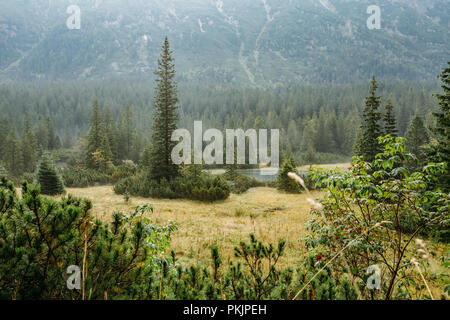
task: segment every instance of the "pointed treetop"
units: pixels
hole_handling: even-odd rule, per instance
[[[370,93],[373,97],[374,96],[376,91],[378,87],[374,74],[372,77],[370,88]]]

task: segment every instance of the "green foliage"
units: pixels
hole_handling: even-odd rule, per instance
[[[19,141],[14,131],[11,131],[8,135],[4,144],[3,151],[4,152],[2,156],[3,157],[3,161],[8,171],[12,176],[16,177],[20,176],[23,169],[23,163],[22,152]]]
[[[176,146],[176,142],[172,140],[172,133],[177,129],[178,111],[178,105],[177,86],[174,81],[175,73],[174,59],[172,57],[168,39],[166,36],[162,50],[161,56],[158,62],[158,69],[155,74],[158,76],[156,80],[157,86],[155,96],[155,102],[154,106],[155,110],[152,128],[151,151],[151,156],[149,172],[149,179],[160,182],[163,178],[169,181],[178,176],[179,167],[173,163],[171,157],[172,149]]]
[[[103,118],[101,114],[98,100],[94,100],[93,109],[91,119],[91,127],[88,134],[88,139],[86,149],[86,153],[85,158],[86,164],[89,168],[100,169],[106,169],[112,166],[112,155],[110,143],[109,138],[106,131],[106,125]]]
[[[120,159],[132,159],[133,147],[133,142],[134,144],[136,134],[134,125],[133,116],[130,105],[127,105],[122,115],[120,116],[119,121],[118,144],[118,148],[117,152]],[[114,132],[111,132],[110,135],[111,136],[110,140],[114,139]]]
[[[440,78],[442,83],[441,86],[443,93],[435,95],[439,102],[439,112],[433,113],[436,120],[436,126],[432,129],[436,139],[436,142],[432,143],[427,153],[429,160],[437,162],[444,162],[448,165],[450,161],[450,67],[446,67],[441,73]],[[438,184],[438,186],[442,188],[448,192],[450,189],[450,173],[448,170],[441,178]],[[450,65],[449,61],[447,65]]]
[[[288,177],[288,173],[292,172],[293,173],[297,173],[296,165],[293,159],[290,157],[285,159],[282,163],[278,174],[277,181],[276,185],[278,190],[293,193],[298,193],[302,192],[301,186],[295,181]]]
[[[111,183],[111,177],[106,173],[93,169],[85,169],[73,167],[67,167],[62,169],[61,170],[61,175],[63,180],[66,187],[75,188],[83,188],[91,186],[106,184]]]
[[[37,139],[32,129],[32,126],[29,114],[27,112],[25,115],[25,120],[23,137],[22,141],[23,167],[24,172],[30,173],[35,172],[38,155],[38,144]]]
[[[415,156],[422,164],[426,159],[424,149],[425,145],[429,142],[429,136],[421,118],[417,113],[414,117],[406,134],[406,142],[405,146],[407,151],[415,155]]]
[[[251,188],[265,186],[266,184],[254,178],[249,177],[245,175],[237,173],[237,172],[233,170],[231,171],[227,171],[222,177],[229,182],[231,192],[235,194],[241,194],[247,191]]]
[[[57,173],[55,168],[48,154],[44,154],[42,158],[39,167],[37,175],[37,180],[40,185],[40,190],[42,194],[49,195],[59,195],[65,193],[64,186],[61,177]]]
[[[90,201],[69,196],[58,201],[39,196],[39,186],[22,184],[22,198],[18,197],[12,183],[3,178],[0,182],[0,266],[0,299],[105,299],[203,299],[292,299],[301,286],[305,285],[315,268],[309,264],[294,271],[290,268],[280,269],[278,265],[286,244],[282,240],[275,246],[258,241],[254,235],[250,235],[250,242],[241,242],[235,250],[237,260],[224,264],[217,247],[211,247],[211,265],[198,266],[178,264],[174,252],[169,257],[164,254],[170,244],[170,237],[177,227],[173,222],[163,226],[154,224],[150,217],[154,209],[148,205],[138,206],[129,216],[116,212],[110,225],[92,218],[90,211],[92,205]],[[337,285],[328,274],[322,274],[301,297],[312,299],[337,299],[344,293],[343,298],[354,298],[347,293],[351,288]],[[83,276],[80,290],[69,290],[66,283],[69,276],[66,271],[69,266],[79,266]]]
[[[394,108],[391,99],[388,99],[385,106],[385,113],[383,118],[384,124],[384,135],[389,135],[393,137],[398,137],[397,122],[395,117],[395,113],[393,111]]]
[[[238,88],[221,85],[220,90],[211,84],[180,84],[179,95],[183,104],[183,116],[179,120],[179,127],[191,128],[193,121],[202,119],[205,127],[213,127],[222,130],[228,128],[281,128],[280,143],[281,154],[292,154],[297,162],[306,164],[348,162],[361,120],[360,116],[367,84],[307,85],[300,85],[274,90],[264,90],[248,88]],[[110,146],[113,165],[119,165],[122,159],[140,163],[141,155],[146,146],[152,146],[147,140],[150,135],[149,129],[153,120],[148,108],[151,102],[147,89],[154,85],[149,81],[133,82],[91,82],[22,84],[5,84],[0,87],[0,118],[0,158],[7,157],[3,150],[7,135],[14,130],[21,155],[25,130],[22,110],[27,110],[39,148],[38,155],[48,149],[48,133],[47,116],[51,115],[55,133],[68,139],[77,158],[68,165],[85,165],[87,141],[83,138],[89,133],[93,102],[97,99],[104,105],[100,114]],[[431,107],[435,102],[431,94],[438,88],[437,83],[426,82],[420,83],[384,82],[379,91],[381,96],[392,96],[396,117],[399,122],[399,135],[404,135],[415,110],[431,119]],[[323,138],[332,136],[329,147]],[[25,170],[23,165],[18,171],[20,176]],[[62,149],[56,149],[51,154],[59,153]],[[148,150],[143,156],[149,158]],[[149,166],[150,160],[144,165]],[[323,133],[317,130],[323,128]],[[67,161],[61,157],[61,162]],[[130,108],[123,107],[129,104]]]
[[[102,185],[114,183],[124,178],[132,176],[136,173],[137,169],[135,165],[130,163],[125,163],[117,167],[113,167],[106,170],[99,170],[86,168],[72,167],[66,167],[60,170],[61,175],[65,186],[72,188],[83,188],[98,185]]]
[[[361,156],[367,161],[373,161],[380,150],[380,147],[378,143],[378,138],[382,133],[380,125],[381,114],[378,109],[380,108],[381,100],[380,96],[376,96],[376,91],[378,87],[377,83],[373,75],[371,82],[370,91],[370,95],[366,98],[365,107],[363,115],[362,134],[361,136],[362,142],[359,143],[358,147],[358,151],[357,155]]]
[[[253,290],[254,299],[260,299],[275,287],[276,280],[276,266],[283,253],[286,243],[285,241],[280,241],[277,248],[274,248],[272,244],[266,246],[261,242],[257,241],[254,235],[250,234],[250,243],[241,242],[239,248],[235,248],[235,256],[245,259],[251,277],[247,282]],[[265,259],[269,262],[267,264],[263,263]]]
[[[174,254],[171,262],[176,266],[161,280],[155,280],[155,284],[162,283],[162,288],[160,295],[165,299],[175,299],[252,300],[283,299],[288,300],[293,299],[300,288],[307,284],[317,271],[317,267],[309,259],[303,266],[296,269],[279,267],[279,262],[284,253],[286,243],[282,240],[276,245],[263,243],[251,234],[249,242],[242,242],[235,249],[235,254],[237,261],[231,261],[227,264],[223,263],[219,250],[216,246],[211,246],[211,266],[193,266],[187,267],[176,263]],[[330,270],[325,270],[312,282],[308,286],[308,290],[303,291],[300,299],[328,300],[345,299],[355,299],[357,296],[353,287],[345,278],[339,283],[332,277]]]
[[[422,232],[430,231],[436,229],[448,230],[450,195],[436,191],[430,191],[429,185],[434,183],[445,169],[445,164],[429,164],[420,171],[410,172],[402,165],[413,159],[412,155],[406,153],[404,138],[394,138],[387,136],[379,139],[380,145],[384,145],[384,151],[376,156],[374,161],[366,162],[356,157],[352,166],[347,172],[337,171],[325,173],[317,172],[315,178],[319,185],[327,189],[327,196],[322,202],[322,208],[312,211],[319,217],[309,222],[309,229],[313,232],[305,239],[309,254],[319,256],[321,260],[328,261],[339,252],[343,251],[330,266],[334,274],[347,275],[358,286],[361,298],[372,299],[378,298],[389,299],[401,296],[400,288],[408,285],[408,273],[405,271],[411,268],[409,246],[412,240]],[[381,290],[374,292],[369,290],[365,284],[367,279],[367,268],[372,265],[377,265],[381,268],[382,280]]]
[[[3,179],[0,183],[0,272],[0,299],[104,299],[106,294],[111,299],[146,299],[151,289],[151,274],[159,269],[162,260],[161,255],[169,245],[170,237],[176,227],[172,222],[165,226],[155,226],[147,215],[153,211],[151,206],[139,206],[131,215],[125,216],[120,213],[115,213],[112,224],[102,224],[99,220],[94,221],[89,211],[93,205],[88,201],[69,196],[58,202],[39,196],[39,187],[26,184],[22,186],[22,199],[18,198],[12,184]],[[83,268],[85,258],[86,264],[81,290],[68,290],[66,282],[67,278],[66,269],[73,265]]]
[[[8,174],[4,166],[0,163],[0,178],[7,177],[8,175]]]
[[[203,201],[207,202],[228,199],[230,192],[230,188],[227,182],[219,176],[214,176],[198,169],[194,166],[189,166],[182,171],[181,176],[169,181],[162,177],[160,182],[148,178],[148,174],[146,170],[140,170],[133,176],[119,180],[114,186],[114,191],[118,194],[124,194],[128,192],[131,195],[136,196],[162,198],[175,199],[186,199]]]
[[[448,21],[448,2],[441,0],[428,1],[426,8],[415,1],[384,1],[383,6],[382,30],[395,30],[392,32],[378,32],[375,41],[367,41],[374,33],[366,28],[367,3],[355,1],[329,1],[334,6],[326,8],[315,1],[303,1],[297,7],[288,1],[270,1],[270,24],[263,6],[258,3],[233,0],[223,7],[223,14],[232,18],[239,26],[238,31],[209,2],[195,1],[195,16],[190,6],[178,6],[176,16],[190,19],[165,19],[172,2],[132,2],[124,0],[106,1],[100,6],[83,5],[86,1],[77,2],[83,7],[82,32],[75,33],[65,27],[64,22],[56,23],[59,16],[67,7],[65,2],[53,1],[44,7],[40,2],[9,1],[1,5],[2,20],[6,21],[0,64],[2,84],[10,80],[49,79],[55,81],[65,79],[106,79],[115,77],[147,79],[153,62],[157,60],[158,52],[147,38],[143,38],[143,31],[149,28],[153,42],[162,40],[167,32],[184,37],[177,42],[177,50],[182,60],[179,77],[184,82],[198,82],[217,84],[250,85],[269,87],[302,82],[309,83],[347,83],[366,80],[375,70],[381,78],[407,80],[432,79],[438,71],[436,61],[447,59],[450,46],[447,41]],[[118,28],[111,28],[111,16],[117,17],[121,14],[129,18]],[[214,24],[199,26],[196,19],[204,21],[207,17],[214,17]],[[241,53],[246,68],[240,66],[238,53],[241,45],[246,48]],[[152,12],[155,24],[148,25],[148,12]],[[163,22],[166,28],[156,27]],[[50,19],[42,19],[47,14]],[[347,26],[344,21],[352,21]],[[258,52],[258,59],[253,53]],[[114,41],[119,41],[120,47]]]
[[[358,299],[368,294],[370,298],[376,298],[380,295],[365,292],[364,286],[358,285],[367,279],[365,272],[359,279],[357,266],[366,264],[365,259],[360,259],[359,254],[375,255],[384,247],[381,239],[377,238],[377,228],[370,230],[370,240],[376,243],[371,252],[372,243],[356,242],[350,246],[345,256],[346,264],[340,258],[328,267],[322,268],[325,261],[337,251],[326,251],[355,240],[354,233],[361,234],[361,230],[350,230],[350,218],[334,216],[339,220],[325,228],[316,220],[311,223],[312,235],[306,239],[307,246],[302,259],[302,265],[296,269],[279,267],[279,261],[283,256],[286,243],[281,240],[277,246],[263,243],[250,234],[250,242],[242,242],[235,249],[235,260],[224,263],[217,246],[211,246],[211,264],[200,266],[179,264],[174,253],[165,256],[172,234],[178,227],[173,223],[163,226],[155,225],[150,217],[153,209],[150,205],[139,206],[129,215],[115,213],[109,225],[93,219],[90,212],[92,205],[89,201],[68,196],[59,202],[39,196],[39,187],[24,183],[22,187],[22,199],[18,198],[13,185],[2,178],[0,182],[0,265],[0,297],[4,299],[84,299],[147,299],[220,299],[232,300],[277,299],[311,299],[315,300]],[[83,269],[83,260],[86,267],[80,290],[68,290],[66,270],[68,266],[75,265]],[[324,207],[328,218],[332,206],[331,202]],[[337,181],[334,173],[327,182]],[[394,228],[383,225],[388,230],[395,232]],[[384,140],[388,147],[393,145]],[[367,263],[375,262],[372,258]]]

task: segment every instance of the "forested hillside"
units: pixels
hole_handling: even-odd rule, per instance
[[[83,300],[186,300],[190,307],[162,308],[164,313],[179,312],[175,318],[209,315],[231,316],[230,305],[241,318],[282,318],[264,301],[264,314],[253,312],[259,304],[236,303],[195,309],[193,300],[392,300],[448,300],[450,296],[450,176],[449,172],[450,150],[450,0],[40,0],[0,0],[0,299],[22,300],[52,299]]]
[[[417,80],[432,79],[441,71],[436,61],[447,61],[446,52],[450,52],[449,29],[449,8],[447,0],[388,0],[375,3],[365,0],[258,0],[252,1],[230,0],[194,0],[187,7],[184,0],[149,1],[145,0],[80,0],[68,2],[62,1],[30,1],[2,0],[0,6],[0,80],[75,79],[125,77],[150,79],[155,69],[159,46],[166,34],[172,40],[179,80],[184,81],[194,80],[265,87],[290,83],[356,82],[367,81],[374,73],[382,80]],[[366,23],[368,18],[367,7],[374,4],[381,7],[381,30],[368,30]],[[70,15],[65,11],[70,4],[78,5],[81,11],[81,30],[67,29],[66,22]]]
[[[368,92],[369,82],[359,85],[343,85],[313,86],[301,85],[275,90],[249,89],[217,86],[181,85],[180,90],[180,114],[179,127],[192,131],[194,120],[202,120],[205,128],[216,128],[220,130],[228,128],[276,128],[281,130],[281,142],[282,154],[293,154],[298,161],[306,163],[319,162],[333,162],[346,158],[333,156],[338,155],[350,158],[361,121],[364,99]],[[86,138],[92,113],[92,106],[97,98],[104,117],[116,121],[115,128],[119,133],[132,130],[131,152],[119,152],[126,157],[138,162],[142,152],[149,142],[153,111],[153,83],[108,83],[92,82],[88,83],[74,82],[63,84],[50,83],[5,85],[0,86],[0,120],[3,124],[0,133],[4,144],[9,133],[21,140],[30,127],[37,137],[37,142],[41,149],[70,148],[81,142],[79,138]],[[392,103],[394,116],[400,135],[405,135],[412,117],[417,111],[428,127],[432,124],[431,112],[438,106],[432,93],[439,92],[437,83],[431,82],[415,83],[381,82],[378,94],[382,96],[382,113],[389,98]]]

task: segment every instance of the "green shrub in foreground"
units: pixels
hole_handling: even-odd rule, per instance
[[[165,226],[154,225],[149,217],[153,210],[151,206],[139,206],[131,215],[114,214],[112,223],[106,224],[93,219],[90,212],[92,205],[89,201],[69,196],[57,201],[40,196],[38,186],[23,184],[22,199],[18,197],[12,183],[2,179],[0,185],[0,299],[112,299],[292,299],[297,291],[315,273],[314,266],[295,270],[290,268],[281,269],[277,266],[284,253],[285,241],[280,241],[278,245],[264,244],[251,235],[250,242],[241,242],[235,250],[237,260],[224,264],[217,247],[211,247],[211,264],[199,266],[179,264],[173,251],[170,257],[165,255],[176,226],[172,222]],[[338,299],[341,286],[325,270],[309,288],[303,292],[301,298],[310,299]],[[83,272],[84,258],[87,266],[80,289],[68,290],[67,283],[69,266],[79,266]],[[350,294],[342,298],[352,298]]]
[[[346,171],[337,170],[329,172],[319,172],[314,176],[319,185],[327,191],[327,195],[320,206],[312,211],[318,216],[308,224],[310,232],[306,239],[306,244],[310,256],[316,258],[320,264],[331,259],[338,252],[346,248],[330,265],[332,272],[337,275],[350,277],[358,288],[362,299],[373,299],[412,298],[419,295],[421,286],[415,283],[413,277],[415,272],[411,259],[414,255],[412,249],[414,240],[418,235],[425,234],[433,230],[448,230],[450,218],[449,206],[450,195],[429,188],[446,169],[444,164],[429,164],[421,170],[410,172],[403,166],[415,157],[405,152],[404,138],[394,138],[387,136],[379,139],[384,149],[373,162],[366,162],[359,158],[355,158],[352,167]],[[379,291],[369,290],[366,284],[368,277],[368,268],[376,264],[380,269],[382,277]],[[421,261],[425,266],[428,261]]]
[[[58,202],[41,196],[39,187],[24,183],[22,189],[22,199],[19,199],[11,182],[1,179],[0,187],[0,299],[81,299],[83,295],[87,299],[103,299],[106,295],[111,299],[135,299],[148,297],[150,274],[161,265],[162,253],[169,244],[170,236],[176,225],[155,226],[147,216],[152,207],[146,206],[138,207],[135,212],[128,216],[119,213],[115,214],[111,224],[105,224],[92,218],[90,211],[92,204],[88,201],[69,196]],[[68,290],[66,282],[68,276],[66,271],[68,267],[74,265],[82,268],[86,257],[87,273],[81,290]]]

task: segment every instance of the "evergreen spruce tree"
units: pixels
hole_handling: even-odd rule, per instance
[[[150,167],[151,159],[151,147],[149,146],[147,146],[142,153],[142,154],[140,158],[140,165],[143,167],[148,168]]]
[[[306,121],[302,136],[301,149],[303,155],[302,160],[303,163],[314,163],[316,160],[316,155],[317,151],[316,150],[317,140],[316,119],[313,119]]]
[[[426,159],[424,151],[424,147],[429,141],[429,137],[426,129],[424,125],[421,117],[416,113],[406,134],[406,142],[405,146],[407,151],[415,155],[422,164]]]
[[[385,113],[383,118],[384,122],[384,133],[385,135],[389,134],[393,137],[397,137],[398,135],[397,124],[395,116],[393,110],[393,105],[390,99],[388,99],[385,106]]]
[[[128,104],[125,108],[125,110],[121,116],[120,131],[120,140],[119,145],[120,154],[122,158],[127,160],[132,158],[131,153],[132,155],[133,143],[135,140],[136,132],[133,119],[133,113],[130,106]]]
[[[0,160],[3,160],[5,152],[4,149],[6,145],[6,140],[8,135],[11,130],[9,123],[6,119],[2,119],[0,122]]]
[[[286,157],[283,161],[278,173],[276,185],[278,190],[284,191],[292,193],[300,193],[302,190],[300,185],[295,181],[288,177],[289,172],[297,173],[296,164],[292,157]]]
[[[38,118],[37,123],[37,127],[35,133],[38,142],[38,146],[39,146],[41,150],[48,150],[49,146],[49,140],[48,142],[49,134],[46,121],[39,115]]]
[[[374,157],[382,150],[378,142],[378,138],[382,133],[380,125],[381,113],[378,111],[380,107],[381,102],[381,98],[376,95],[376,91],[378,87],[374,75],[372,78],[370,89],[370,95],[366,98],[365,107],[363,115],[362,136],[362,141],[364,142],[359,145],[358,155],[363,156],[365,161],[372,161],[376,158]]]
[[[152,147],[150,169],[149,175],[150,179],[159,181],[164,178],[170,181],[179,174],[179,169],[177,165],[172,162],[171,155],[172,150],[175,146],[176,142],[171,141],[172,134],[177,128],[178,113],[177,115],[178,106],[177,87],[174,81],[175,73],[174,61],[170,50],[168,38],[166,36],[162,50],[161,57],[158,61],[158,69],[156,73],[157,77],[157,86],[155,100],[155,108],[152,131]]]
[[[67,124],[66,127],[63,143],[63,147],[67,149],[70,149],[73,145],[73,139],[71,131],[69,126]]]
[[[436,125],[431,131],[435,134],[436,142],[431,145],[427,151],[427,154],[430,161],[437,162],[445,162],[449,166],[450,158],[450,62],[448,62],[448,67],[443,70],[439,77],[442,83],[441,87],[444,93],[435,95],[439,102],[439,112],[432,113],[436,120]],[[447,172],[440,181],[440,186],[446,191],[450,191],[450,169],[447,169]]]
[[[47,149],[50,150],[55,150],[60,148],[61,146],[61,142],[59,137],[55,133],[53,121],[49,118],[46,119],[47,137]]]
[[[41,162],[39,166],[37,179],[39,184],[41,188],[41,193],[45,195],[59,195],[65,193],[65,190],[61,179],[57,173],[53,164],[48,154],[44,154],[42,158]]]
[[[25,116],[23,137],[22,141],[22,145],[23,167],[24,172],[34,172],[36,168],[36,165],[38,149],[37,139],[32,130],[31,121],[28,113]]]
[[[351,112],[346,117],[342,118],[341,123],[340,130],[343,135],[342,144],[343,148],[343,154],[347,155],[351,155],[358,154],[354,152],[355,146],[357,142],[358,136],[358,132],[360,132],[360,126],[361,120],[357,112]]]
[[[336,143],[333,136],[329,126],[329,121],[328,121],[324,110],[322,109],[319,114],[318,121],[318,129],[316,133],[317,134],[316,141],[317,141],[316,146],[318,152],[326,153],[327,152],[333,152],[336,148]]]
[[[8,175],[7,171],[4,166],[0,163],[0,181],[3,177],[7,177]]]
[[[353,153],[356,155],[362,155],[363,151],[363,136],[362,132],[363,132],[361,127],[359,127],[356,132],[355,142],[353,148]]]
[[[91,168],[103,168],[107,166],[107,164],[111,162],[112,158],[112,154],[101,113],[100,110],[98,100],[95,100],[93,106],[93,110],[91,118],[90,129],[88,135],[88,141],[86,151],[86,165]]]
[[[23,156],[19,141],[14,131],[11,131],[7,136],[4,148],[3,160],[6,167],[9,173],[15,177],[19,177],[23,171],[23,160],[22,156]]]
[[[107,151],[109,147],[112,162],[116,163],[117,165],[119,158],[118,144],[117,137],[117,132],[114,120],[112,118],[108,107],[105,107],[104,112],[104,123],[107,140],[106,143],[109,145],[104,147],[106,147]]]
[[[342,132],[339,127],[338,120],[335,114],[332,114],[327,121],[327,125],[326,126],[330,133],[330,142],[328,150],[325,152],[332,153],[344,154],[346,152],[343,150],[343,146],[344,138]]]
[[[398,120],[398,132],[399,136],[403,136],[405,135],[411,121],[411,112],[410,107],[404,104],[400,107],[399,111]]]

